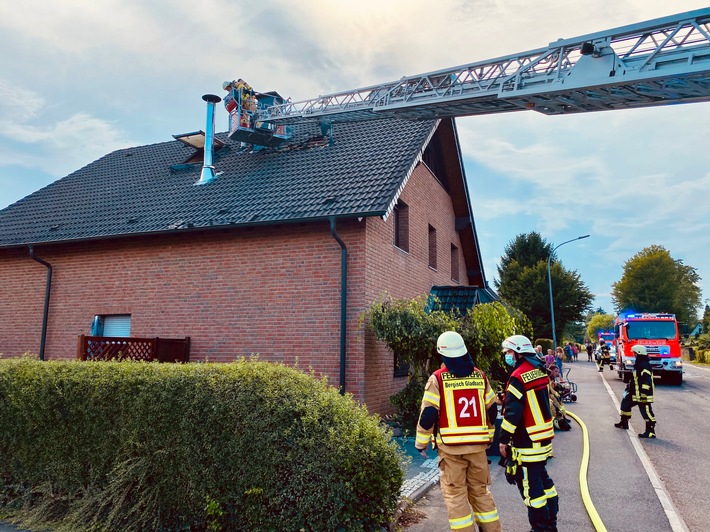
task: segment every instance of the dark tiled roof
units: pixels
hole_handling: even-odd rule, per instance
[[[473,286],[433,286],[430,291],[428,306],[429,309],[440,309],[446,311],[457,309],[461,314],[465,314],[468,309],[472,308],[477,304],[498,301],[498,296],[489,288],[484,288]],[[435,301],[434,298],[438,298],[438,305]]]
[[[338,124],[334,127],[333,146],[323,139],[318,124],[295,125],[293,138],[281,147],[254,152],[239,152],[239,143],[228,140],[225,134],[216,135],[228,145],[214,156],[214,166],[220,175],[208,185],[194,186],[200,177],[201,163],[178,170],[170,167],[183,163],[194,153],[193,149],[177,141],[117,150],[0,211],[0,248],[25,244],[100,238],[192,228],[309,220],[334,216],[348,217],[384,215],[436,127],[436,121],[415,122],[396,119],[385,120]]]

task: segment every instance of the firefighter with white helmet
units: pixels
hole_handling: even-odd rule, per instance
[[[645,432],[638,434],[642,438],[656,438],[655,428],[656,420],[651,406],[654,400],[654,393],[653,374],[646,347],[642,345],[634,345],[631,351],[635,354],[634,370],[623,395],[620,407],[620,421],[613,426],[622,429],[628,429],[633,406],[637,405],[646,424]]]
[[[485,374],[475,367],[462,336],[454,331],[446,331],[437,338],[437,351],[442,357],[443,365],[429,377],[425,388],[417,430],[415,446],[425,457],[427,447],[432,438],[439,455],[440,487],[447,509],[450,528],[459,532],[476,532],[476,524],[481,532],[496,532],[502,530],[495,502],[489,488],[491,481],[486,449],[492,440],[497,412],[496,397]]]
[[[506,480],[511,484],[516,484],[528,510],[528,519],[534,532],[557,531],[558,495],[553,481],[546,472],[546,461],[552,454],[552,439],[554,435],[553,418],[550,407],[548,385],[549,379],[543,362],[539,360],[529,339],[522,335],[513,335],[501,342],[506,364],[513,367],[506,385],[502,428],[500,439],[500,452],[506,467]]]

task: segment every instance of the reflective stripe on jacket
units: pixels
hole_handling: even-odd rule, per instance
[[[547,386],[550,378],[544,372],[526,360],[522,360],[512,372],[506,387],[506,400],[504,420],[501,427],[504,431],[501,437],[501,442],[506,443],[512,440],[512,444],[518,448],[535,448],[530,457],[534,462],[537,457],[545,454],[548,446],[543,444],[554,437],[554,429]]]
[[[439,431],[437,437],[437,443],[443,443],[447,445],[479,444],[487,444],[491,442],[494,430],[493,421],[487,419],[486,405],[490,404],[495,398],[495,394],[487,383],[485,375],[475,367],[473,372],[470,376],[459,378],[445,369],[441,369],[434,372],[438,382],[440,395],[439,422]]]
[[[641,403],[650,403],[654,402],[654,389],[652,369],[648,360],[637,360],[635,366],[635,370],[632,374],[632,380],[629,381],[628,390],[632,400]]]

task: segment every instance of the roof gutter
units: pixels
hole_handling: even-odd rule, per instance
[[[47,262],[35,256],[33,245],[31,244],[28,246],[29,250],[29,256],[37,262],[47,267],[46,288],[43,315],[42,329],[39,354],[39,358],[41,361],[45,360],[44,354],[45,348],[47,330],[48,314],[51,290],[52,270],[52,266]]]
[[[345,395],[346,369],[346,336],[347,282],[347,247],[336,231],[336,217],[329,217],[331,234],[341,247],[341,287],[340,310],[340,394]]]

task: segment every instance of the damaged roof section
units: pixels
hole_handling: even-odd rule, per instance
[[[34,243],[71,241],[213,227],[315,220],[331,217],[354,217],[383,216],[401,188],[437,126],[437,121],[410,121],[398,119],[339,124],[332,140],[323,134],[318,124],[301,124],[293,128],[293,136],[281,146],[258,151],[246,150],[223,133],[216,135],[216,145],[225,147],[215,152],[214,165],[221,177],[202,187],[193,186],[200,178],[200,166],[191,162],[204,146],[204,136],[197,132],[173,141],[118,150],[109,154],[0,211],[0,247],[11,247]]]

